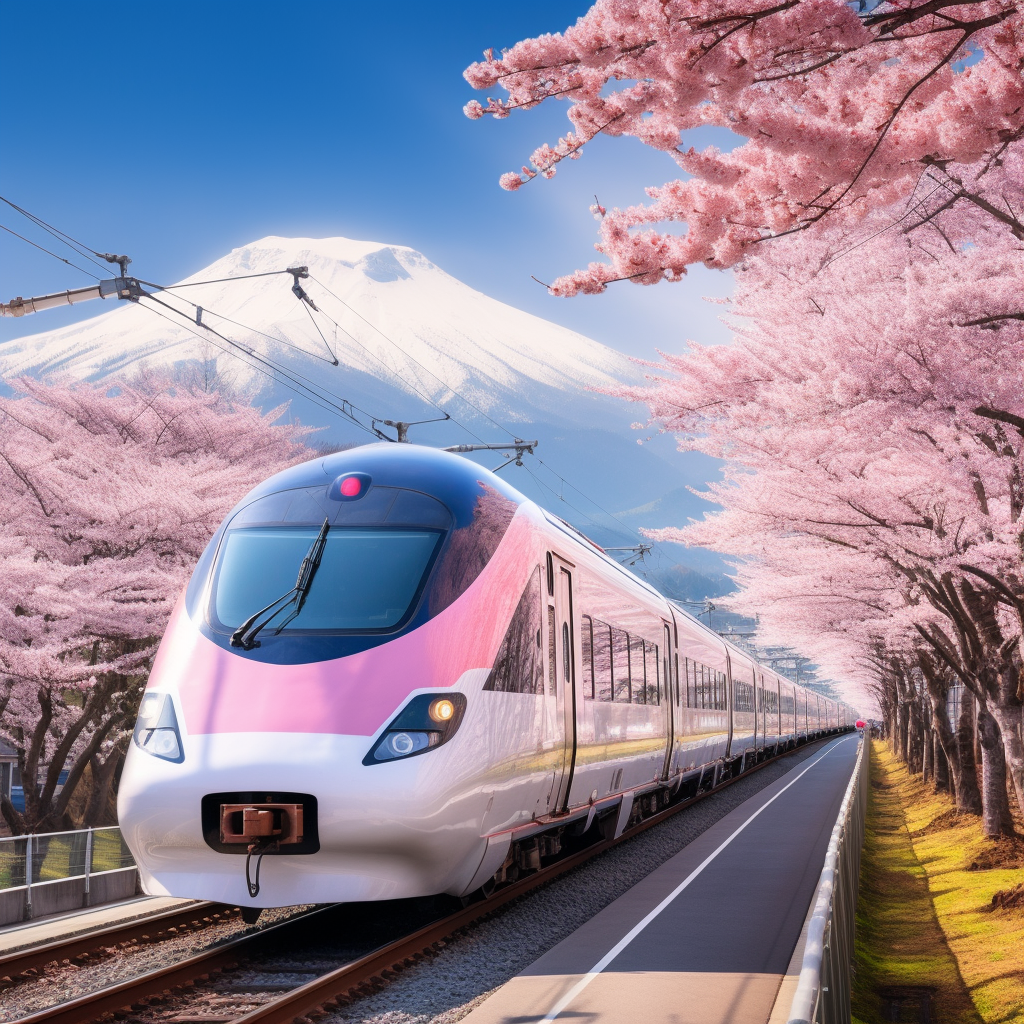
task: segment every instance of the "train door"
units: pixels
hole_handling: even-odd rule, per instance
[[[755,698],[757,710],[756,725],[755,748],[758,752],[763,751],[765,744],[766,720],[767,715],[765,685],[763,673],[758,673],[758,679],[757,690]]]
[[[660,685],[662,705],[665,709],[665,724],[667,739],[662,778],[667,779],[672,773],[672,765],[677,715],[676,710],[679,704],[678,656],[674,651],[672,640],[672,629],[666,621],[663,625],[663,643]],[[672,671],[674,653],[675,657],[676,672]]]
[[[730,655],[728,649],[725,649],[725,656],[726,670],[725,675],[726,697],[725,705],[727,710],[727,740],[725,757],[736,756],[733,749],[735,706],[735,695],[732,676],[732,668]]]
[[[555,555],[548,554],[549,587],[548,612],[548,644],[553,663],[552,677],[554,681],[557,711],[564,723],[564,750],[556,799],[551,811],[558,813],[568,810],[577,750],[577,703],[575,634],[573,599],[573,565]]]

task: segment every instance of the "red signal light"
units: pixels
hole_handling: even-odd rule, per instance
[[[333,482],[328,490],[328,497],[333,500],[342,502],[359,500],[370,490],[371,478],[368,474],[360,472],[350,472],[338,476]]]

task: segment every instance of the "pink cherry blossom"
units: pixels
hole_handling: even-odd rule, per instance
[[[0,555],[5,569],[0,582],[0,737],[16,750],[25,791],[26,810],[20,814],[3,795],[0,810],[12,832],[53,830],[82,823],[69,818],[69,806],[89,766],[94,784],[85,808],[85,824],[95,824],[105,811],[110,781],[124,754],[145,674],[174,603],[200,553],[228,509],[257,481],[310,453],[301,442],[305,429],[276,422],[283,408],[264,414],[226,393],[207,393],[185,381],[146,375],[135,381],[109,381],[102,384],[48,384],[26,378],[11,382],[17,397],[0,399]],[[58,774],[68,768],[67,784],[56,793]]]
[[[766,245],[764,240],[830,223],[855,224],[871,211],[905,202],[909,224],[940,224],[951,207],[975,205],[1024,238],[1020,190],[1003,195],[994,168],[1021,148],[1024,131],[1024,12],[1011,0],[908,2],[868,5],[860,12],[841,0],[798,0],[759,7],[739,0],[600,0],[576,24],[561,32],[522,41],[495,59],[492,52],[464,72],[469,84],[484,91],[502,87],[509,97],[466,109],[471,118],[487,113],[502,118],[552,99],[566,100],[573,130],[554,146],[541,145],[530,158],[534,176],[551,177],[565,157],[576,158],[594,135],[632,136],[669,156],[685,176],[647,190],[651,203],[611,211],[601,218],[601,250],[608,260],[560,278],[550,288],[558,296],[600,292],[613,280],[646,284],[679,279],[693,263],[729,268]],[[687,147],[684,132],[710,126],[724,128],[747,140],[730,153]],[[651,226],[667,220],[683,226],[678,235]],[[502,188],[513,190],[512,173],[502,176]]]

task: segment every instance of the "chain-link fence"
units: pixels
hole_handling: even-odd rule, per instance
[[[869,780],[868,775],[870,740],[862,736],[855,766],[833,831],[815,895],[797,988],[788,1019],[788,1024],[848,1024],[851,1020],[851,982],[854,951],[855,921],[861,854],[864,838]]]

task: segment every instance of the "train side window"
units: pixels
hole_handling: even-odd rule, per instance
[[[571,634],[569,628],[568,622],[563,622],[562,631],[563,663],[563,678],[568,686],[572,678],[571,663]]]
[[[581,640],[582,662],[583,688],[584,698],[593,700],[595,696],[594,684],[593,643],[593,623],[590,616],[581,616]]]
[[[624,630],[611,626],[613,663],[613,698],[615,702],[630,703],[628,634]]]
[[[749,713],[753,711],[753,688],[751,684],[735,679],[734,684],[736,692],[736,711],[739,712]]]
[[[557,696],[556,641],[556,624],[554,607],[549,605],[547,610],[548,664],[548,676],[551,695]]]
[[[631,702],[637,704],[647,704],[647,691],[646,668],[644,653],[644,642],[642,638],[627,634],[629,651],[629,670]]]
[[[612,656],[610,627],[605,623],[594,619],[593,626],[593,654],[595,685],[595,700],[608,702],[612,700]]]
[[[544,694],[543,664],[541,648],[541,591],[540,570],[539,566],[532,575],[522,595],[497,653],[493,667],[484,686],[484,690],[506,692]]]
[[[658,645],[645,641],[645,651],[648,691],[648,703],[656,705],[660,703],[661,681],[659,677],[659,669],[660,665]]]

